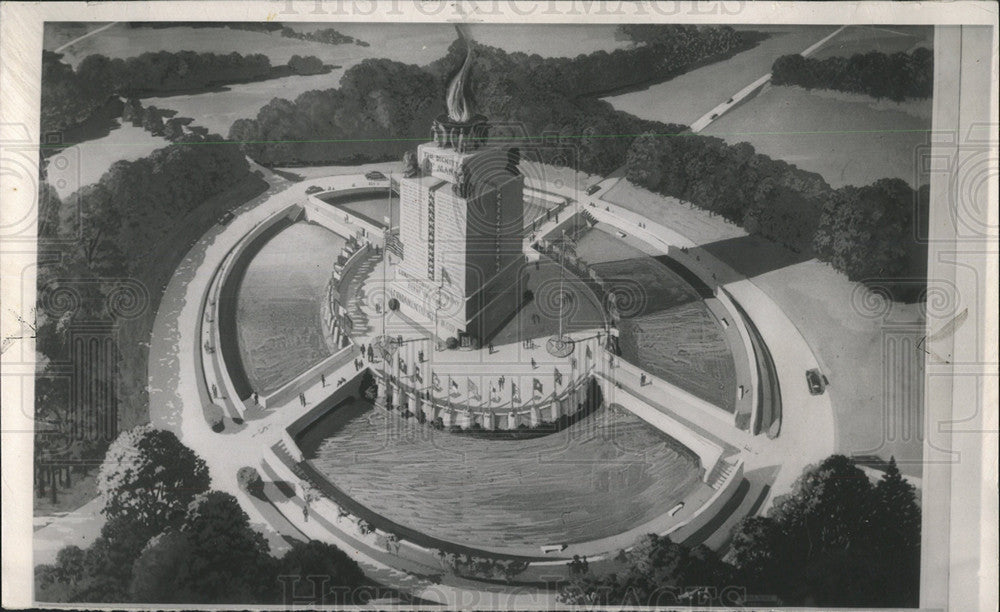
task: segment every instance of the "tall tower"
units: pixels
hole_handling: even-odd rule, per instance
[[[454,93],[463,91],[472,56],[471,47],[465,63],[449,89],[449,114],[437,117],[432,127],[433,141],[418,146],[417,159],[419,175],[400,179],[400,237],[403,253],[388,294],[398,300],[401,313],[434,332],[439,339],[454,337],[465,345],[485,342],[518,310],[523,290],[523,179],[518,170],[519,154],[516,148],[493,147],[486,144],[489,128],[485,117],[470,113],[468,98]]]

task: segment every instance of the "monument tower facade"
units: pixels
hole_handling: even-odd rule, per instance
[[[452,336],[465,346],[486,342],[516,311],[522,301],[524,260],[523,251],[523,178],[518,170],[519,155],[517,148],[488,145],[489,127],[485,116],[472,114],[466,85],[473,53],[471,45],[464,64],[449,86],[448,114],[439,116],[432,125],[432,141],[418,146],[416,160],[419,171],[399,180],[401,262],[396,266],[389,294],[398,300],[401,313],[433,332],[441,341]]]

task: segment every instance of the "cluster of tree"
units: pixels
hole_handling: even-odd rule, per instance
[[[620,571],[604,575],[585,574],[575,577],[564,587],[560,597],[564,602],[579,605],[639,605],[644,606],[701,605],[740,606],[777,597],[781,606],[910,607],[918,606],[921,514],[914,487],[902,478],[893,460],[875,485],[849,458],[835,455],[804,471],[790,494],[778,498],[767,516],[746,518],[734,530],[730,564],[702,545],[694,549],[655,535],[643,536],[632,549],[619,554]]]
[[[133,96],[145,93],[167,93],[176,91],[198,89],[218,84],[250,81],[270,77],[271,65],[269,58],[262,54],[241,55],[235,52],[228,54],[202,53],[191,51],[158,51],[144,53],[136,57],[124,58],[111,58],[98,54],[89,55],[80,62],[75,71],[77,78],[85,82],[98,84],[105,92],[128,96]]]
[[[263,54],[242,55],[238,53],[221,54],[186,51],[171,52],[165,51],[145,53],[132,58],[109,58],[99,54],[89,55],[74,69],[62,61],[62,55],[44,50],[42,67],[41,124],[43,133],[61,131],[84,122],[112,98],[159,94],[201,89],[218,85],[259,80],[292,74],[317,74],[327,71],[322,61],[314,56],[293,56],[286,69],[272,67],[269,59]]]
[[[371,46],[367,43],[344,34],[332,28],[326,28],[311,32],[300,32],[279,22],[132,22],[127,25],[131,28],[154,28],[159,29],[177,27],[206,28],[224,28],[265,33],[278,32],[284,37],[310,41],[333,45],[344,44],[356,44],[360,46]]]
[[[480,557],[464,554],[457,554],[439,550],[438,556],[443,567],[455,575],[490,580],[501,580],[509,582],[528,568],[528,562],[517,559],[504,559]]]
[[[122,104],[122,110],[121,117],[122,121],[131,123],[134,127],[140,127],[155,136],[161,136],[172,142],[186,142],[203,141],[208,135],[207,128],[191,125],[193,119],[189,117],[176,117],[176,111],[165,109],[161,109],[155,106],[144,107],[138,98],[130,98]]]
[[[836,190],[825,202],[814,239],[814,248],[817,256],[846,274],[852,281],[913,280],[926,278],[927,246],[921,238],[927,236],[927,223],[929,214],[929,185],[924,185],[915,191],[900,179],[882,179],[870,185],[858,188],[850,186]]]
[[[75,353],[68,339],[77,321],[111,321],[116,328],[123,320],[116,311],[115,296],[127,298],[138,309],[153,307],[159,287],[145,286],[145,292],[134,286],[149,278],[148,270],[163,267],[155,258],[153,245],[157,245],[206,200],[250,181],[249,165],[238,149],[212,134],[199,147],[182,143],[169,145],[137,161],[117,161],[97,183],[80,189],[65,206],[51,188],[43,181],[39,201],[39,240],[53,256],[38,267],[38,308],[36,314],[36,350],[49,362],[73,364],[76,387],[93,389],[93,406],[82,397],[72,397],[65,374],[42,372],[36,382],[36,418],[46,426],[36,428],[36,460],[44,463],[101,459],[109,439],[93,434],[97,422],[113,436],[117,432],[115,412],[120,389],[116,382],[117,361]],[[120,293],[124,286],[135,290],[127,295]],[[122,286],[121,279],[137,279],[130,284]],[[117,346],[118,340],[113,328],[110,334]]]
[[[418,67],[382,59],[368,59],[346,71],[338,89],[305,92],[293,101],[276,98],[262,108],[254,119],[238,119],[230,129],[229,138],[241,143],[247,155],[263,165],[305,165],[399,158],[405,150],[413,147],[413,140],[428,134],[433,118],[443,111],[443,95],[438,81],[428,72]]]
[[[627,156],[627,176],[629,180],[648,189],[687,201],[795,250],[804,251],[810,249],[823,199],[830,194],[830,187],[819,175],[803,171],[788,163],[758,154],[748,142],[730,146],[721,139],[687,134],[676,136],[648,133],[636,138]]]
[[[130,28],[142,28],[161,29],[177,27],[202,28],[225,28],[237,30],[260,32],[271,32],[281,30],[283,26],[281,23],[269,21],[267,22],[181,22],[160,21],[156,22],[130,22],[126,24]]]
[[[288,66],[295,74],[302,75],[308,75],[321,74],[326,72],[326,68],[322,61],[317,56],[305,56],[293,55],[288,62]]]
[[[742,575],[745,584],[753,585],[757,592],[775,594],[787,605],[862,607],[917,607],[919,592],[921,514],[914,487],[901,477],[893,459],[880,480],[874,486],[865,473],[845,456],[832,456],[817,466],[804,472],[791,493],[776,500],[767,516],[745,519],[735,530],[732,545],[733,562]]]
[[[600,92],[679,74],[696,63],[734,50],[743,44],[739,33],[725,27],[668,26],[656,43],[610,53],[601,51],[575,58],[546,58],[477,45],[471,87],[477,110],[495,123],[494,137],[529,137],[525,159],[577,167],[587,172],[609,172],[623,163],[633,134],[648,130],[673,133],[683,128],[644,120],[614,110],[609,104],[592,97]],[[305,93],[294,101],[275,100],[263,108],[255,119],[236,121],[228,136],[235,141],[255,141],[246,145],[247,154],[264,165],[290,165],[397,159],[417,141],[428,137],[432,118],[444,112],[444,93],[450,78],[465,59],[465,43],[455,40],[446,56],[425,68],[384,60],[367,60],[347,71],[339,89]],[[532,147],[541,135],[551,135],[550,146]]]
[[[905,277],[915,279],[925,277],[926,246],[919,238],[926,235],[926,227],[928,190],[926,186],[915,191],[900,179],[885,179],[861,188],[849,186],[834,190],[818,175],[757,153],[749,143],[729,145],[720,139],[688,134],[675,136],[647,133],[635,139],[628,153],[627,178],[645,188],[686,201],[743,226],[747,231],[764,236],[798,252],[812,253],[856,281]]]
[[[772,67],[772,82],[776,85],[796,85],[809,89],[828,89],[869,95],[878,98],[886,98],[898,102],[910,98],[929,98],[933,92],[933,52],[921,46],[909,53],[900,52],[889,55],[876,51],[846,57],[833,57],[821,60],[806,58],[798,54],[782,56],[776,59]]]
[[[288,27],[281,27],[281,35],[285,37],[332,45],[347,44],[355,44],[359,46],[370,46],[368,43],[342,33],[332,28],[326,28],[310,32],[300,32]]]
[[[107,521],[93,544],[84,550],[74,545],[60,550],[54,563],[35,567],[36,599],[47,602],[222,603],[265,604],[290,603],[289,578],[323,577],[326,593],[314,593],[319,600],[339,593],[339,603],[352,603],[351,588],[364,584],[365,578],[356,563],[336,547],[315,541],[296,546],[279,560],[271,556],[268,542],[253,527],[238,501],[227,493],[209,490],[210,478],[204,461],[180,443],[174,434],[147,425],[122,433],[109,449],[97,481]]]
[[[744,47],[744,39],[740,33],[727,26],[658,25],[658,36],[646,44],[609,52],[601,50],[571,58],[563,57],[546,57],[518,52],[507,53],[499,49],[477,44],[473,84],[495,81],[501,86],[507,83],[525,88],[530,91],[552,91],[568,97],[588,96],[671,78],[688,70],[696,64],[714,58],[720,58]],[[445,57],[433,63],[430,68],[443,75],[452,74],[465,59],[464,45],[456,40]],[[504,74],[496,74],[495,68],[503,68]],[[478,100],[486,104],[486,99],[480,96]]]

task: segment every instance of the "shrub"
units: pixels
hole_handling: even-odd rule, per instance
[[[260,474],[254,467],[244,466],[238,470],[237,476],[239,485],[241,489],[253,495],[261,495],[263,488],[263,480]]]
[[[221,432],[225,429],[224,420],[225,416],[222,408],[214,404],[210,404],[205,407],[205,417],[212,430],[217,433]]]

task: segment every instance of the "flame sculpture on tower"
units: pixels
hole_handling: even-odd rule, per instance
[[[465,60],[450,82],[446,95],[447,113],[436,117],[431,127],[432,141],[417,146],[416,163],[421,172],[400,178],[400,236],[402,255],[388,292],[399,301],[401,311],[414,322],[432,330],[438,339],[455,338],[464,346],[477,345],[489,339],[520,306],[524,286],[523,225],[523,200],[524,180],[518,170],[519,154],[517,148],[490,146],[488,119],[474,111],[471,93],[472,71],[475,58],[474,42],[460,28],[456,28],[467,47]]]

